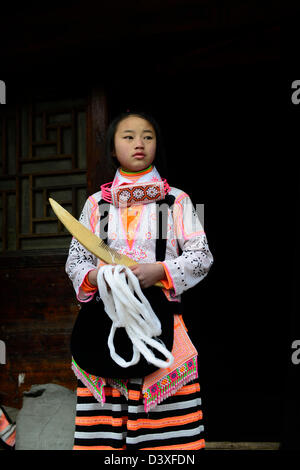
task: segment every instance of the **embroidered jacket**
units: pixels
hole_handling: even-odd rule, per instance
[[[168,209],[168,230],[167,235],[166,258],[163,263],[168,279],[171,283],[172,288],[163,290],[170,301],[180,301],[181,294],[201,281],[207,274],[213,262],[213,257],[209,248],[204,230],[189,196],[179,189],[171,187],[169,194],[175,197],[173,210]],[[127,208],[109,205],[107,240],[108,245],[140,263],[155,263],[156,219],[156,203],[133,205]],[[85,291],[81,287],[89,271],[104,263],[98,259],[73,238],[70,245],[69,254],[66,264],[66,271],[73,284],[79,302],[87,302],[92,299],[94,293]],[[102,194],[100,190],[87,199],[79,219],[81,223],[99,236],[100,232],[99,222],[100,215],[98,202],[102,199]],[[137,183],[163,181],[155,167],[151,168],[138,179]],[[116,173],[112,187],[132,183],[132,179],[128,178],[119,168]]]

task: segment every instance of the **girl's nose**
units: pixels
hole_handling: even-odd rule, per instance
[[[138,136],[135,146],[135,148],[144,148],[144,144],[142,138],[139,138]]]

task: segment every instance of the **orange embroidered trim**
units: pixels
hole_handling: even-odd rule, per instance
[[[85,387],[78,387],[77,390],[77,396],[87,397],[92,397],[93,395],[89,389]],[[120,397],[121,395],[121,394],[118,390],[108,386],[105,386],[105,395],[107,396]]]
[[[144,207],[143,205],[138,205],[134,206],[129,206],[131,207],[121,209],[121,216],[123,227],[126,232],[127,244],[131,250],[135,239],[135,236],[139,227],[139,223],[141,218],[141,214],[143,213]]]
[[[173,281],[166,266],[165,266],[163,262],[156,262],[162,265],[164,269],[165,273],[167,279],[163,279],[159,281],[163,284],[163,285],[165,289],[172,289],[174,286]]]
[[[120,168],[120,170],[119,170],[121,175],[126,177],[127,176],[137,176],[139,177],[148,173],[152,171],[153,168],[151,164],[147,169],[136,172],[128,172]]]
[[[88,279],[88,273],[87,273],[82,284],[81,285],[82,290],[86,293],[95,292],[97,289],[97,287],[91,284]]]
[[[203,419],[202,411],[200,409],[199,411],[181,416],[168,417],[166,418],[151,420],[153,419],[139,419],[135,421],[131,420],[128,420],[127,425],[127,429],[134,431],[145,428],[150,429],[157,429],[164,428],[168,426],[179,426],[194,422]]]
[[[194,442],[184,444],[174,445],[163,446],[153,447],[143,448],[139,450],[197,450],[205,447],[205,442],[204,438]]]
[[[123,416],[119,418],[115,418],[111,416],[87,416],[85,417],[77,416],[75,420],[75,424],[77,425],[88,426],[101,425],[99,424],[106,425],[110,425],[114,427],[120,427],[126,424],[128,418],[127,416]]]

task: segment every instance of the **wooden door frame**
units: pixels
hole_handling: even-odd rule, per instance
[[[104,87],[99,86],[91,89],[88,98],[86,139],[87,143],[87,196],[88,196],[100,190],[100,186],[112,178],[111,170],[108,167],[105,156],[105,137],[108,125],[108,97]]]
[[[22,408],[22,394],[35,384],[54,383],[73,389],[77,384],[70,366],[71,356],[69,349],[69,342],[72,329],[78,310],[78,303],[72,285],[65,272],[65,264],[68,250],[64,248],[55,250],[51,249],[35,250],[17,250],[1,254],[0,285],[3,313],[0,326],[0,339],[6,344],[6,364],[1,364],[0,401],[3,405]],[[110,179],[105,160],[105,148],[104,139],[108,122],[107,96],[104,88],[100,86],[87,91],[86,151],[87,185],[87,196],[99,190],[99,186]],[[24,377],[24,382],[20,383],[20,376]],[[56,295],[51,294],[52,290],[51,285]]]

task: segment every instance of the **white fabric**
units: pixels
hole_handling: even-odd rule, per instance
[[[173,289],[164,292],[170,301],[179,301],[182,293],[197,284],[206,277],[213,262],[213,257],[209,249],[205,233],[190,198],[186,193],[179,189],[172,187],[169,194],[175,197],[173,211],[168,208],[168,228],[165,260],[163,264],[167,269],[173,283]],[[124,209],[109,205],[107,241],[109,246],[126,255],[140,263],[156,263],[155,253],[156,241],[156,203],[144,204],[137,230],[132,247],[128,244],[126,231],[123,225],[121,216]],[[81,289],[81,285],[88,272],[103,263],[81,245],[77,240],[73,238],[70,247],[69,254],[66,264],[66,271],[72,282],[79,302],[89,302],[94,295],[86,293]],[[79,219],[81,223],[99,236],[100,232],[99,221],[99,209],[98,202],[101,198],[101,190],[88,198],[85,204]],[[137,182],[162,180],[155,168],[151,172],[141,176]],[[131,182],[117,171],[113,185]],[[181,248],[182,253],[178,255]]]
[[[98,288],[100,296],[104,304],[105,311],[113,322],[108,339],[108,344],[112,359],[119,365],[124,368],[131,366],[139,362],[141,353],[147,361],[155,365],[159,368],[165,368],[171,366],[174,360],[173,356],[160,341],[154,338],[161,335],[161,324],[147,299],[143,294],[137,278],[129,268],[119,265],[114,266],[110,265],[105,265],[100,268],[98,272],[97,279]],[[125,328],[128,336],[131,340],[133,345],[133,355],[131,360],[126,362],[123,358],[116,353],[114,345],[114,337],[116,329],[121,327]],[[162,353],[167,359],[166,361],[156,358],[147,345],[151,346]],[[138,295],[138,299],[134,294]]]

